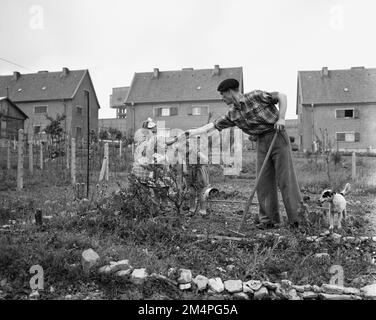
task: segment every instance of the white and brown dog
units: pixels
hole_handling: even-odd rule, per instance
[[[329,229],[331,232],[334,228],[335,212],[337,215],[337,228],[341,230],[342,224],[342,219],[346,219],[346,202],[345,195],[349,192],[350,188],[350,184],[347,182],[344,188],[340,193],[333,192],[331,189],[325,189],[322,193],[320,197],[319,202],[321,204],[325,202],[329,203]]]

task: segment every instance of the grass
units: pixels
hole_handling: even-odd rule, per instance
[[[142,286],[136,286],[127,281],[93,273],[84,275],[79,265],[82,251],[93,248],[101,257],[100,265],[128,258],[134,268],[145,267],[149,273],[167,274],[169,268],[190,268],[194,276],[200,274],[210,277],[220,277],[224,280],[231,279],[253,279],[277,281],[282,278],[281,273],[286,272],[290,280],[297,284],[317,284],[328,283],[331,276],[328,269],[334,264],[342,265],[345,273],[345,285],[353,285],[352,280],[360,276],[369,274],[371,268],[370,259],[376,248],[370,241],[358,245],[358,251],[351,245],[325,242],[319,244],[305,242],[306,235],[317,234],[318,230],[306,227],[296,232],[283,228],[277,231],[285,237],[279,240],[271,235],[259,240],[256,235],[264,232],[247,229],[249,237],[258,240],[243,242],[196,239],[189,236],[196,233],[219,234],[238,221],[226,208],[217,208],[216,214],[207,219],[190,219],[165,211],[153,216],[124,186],[126,181],[123,177],[118,181],[125,193],[115,195],[113,191],[119,189],[119,185],[113,182],[94,187],[89,202],[75,201],[72,187],[55,177],[35,173],[33,177],[26,177],[25,190],[18,194],[7,186],[12,185],[12,174],[1,171],[1,178],[5,181],[0,192],[0,225],[9,224],[9,220],[15,220],[9,232],[0,233],[0,279],[7,278],[9,286],[4,289],[7,299],[24,299],[30,292],[29,281],[31,277],[29,270],[32,265],[39,264],[44,268],[46,290],[42,294],[43,299],[60,299],[69,293],[83,299],[88,296],[94,297],[93,292],[100,290],[104,299],[187,299],[205,299],[207,294],[197,294],[193,291],[183,292],[157,281],[148,281]],[[212,180],[221,186],[221,199],[245,199],[249,192],[249,179],[254,178],[254,164],[247,163],[242,173],[247,180],[224,179],[218,167],[210,168]],[[325,168],[319,163],[309,164],[307,158],[294,159],[301,186],[311,192],[316,192],[327,186]],[[362,235],[369,223],[362,207],[352,208],[351,218],[343,231],[344,235]],[[53,219],[45,222],[45,229],[40,229],[32,222],[37,207],[43,208],[43,215],[52,215]],[[333,179],[340,188],[349,177],[348,169],[333,167]],[[325,250],[330,254],[330,259],[318,261],[313,255]],[[374,186],[367,185],[365,197],[373,197]],[[372,165],[363,160],[363,172],[370,172]],[[353,197],[360,195],[358,188],[363,181],[354,186]],[[54,294],[48,291],[49,286],[56,288]]]

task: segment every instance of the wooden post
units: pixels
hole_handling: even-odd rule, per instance
[[[31,140],[29,140],[28,150],[29,154],[29,168],[30,174],[33,174],[33,141]]]
[[[106,165],[106,173],[105,178],[107,182],[109,179],[109,159],[110,161],[109,156],[109,146],[107,142],[105,145],[105,149],[104,149],[106,160],[107,158]]]
[[[43,170],[43,162],[44,164],[43,159],[43,144],[41,140],[40,142],[40,169]]]
[[[109,147],[107,142],[104,147],[104,158],[102,163],[102,167],[100,172],[99,181],[102,181],[105,176],[106,181],[108,181],[109,177]]]
[[[119,140],[119,155],[120,159],[122,155],[122,142],[123,141]]]
[[[17,173],[17,188],[20,192],[23,188],[23,161],[24,163],[23,154],[23,129],[19,129],[18,134],[18,154]]]
[[[71,172],[72,184],[75,184],[76,182],[76,146],[75,138],[72,138],[71,141]]]
[[[8,140],[7,151],[7,169],[10,170],[11,168],[10,156],[11,142],[12,141]]]
[[[352,180],[355,181],[356,181],[356,156],[355,152],[352,152]]]
[[[69,141],[69,136],[67,136],[66,139],[66,168],[69,169],[70,167],[70,163],[69,165],[70,159],[70,152],[69,143],[70,139]]]

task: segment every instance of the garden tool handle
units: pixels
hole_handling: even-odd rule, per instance
[[[246,219],[247,213],[248,215],[249,208],[252,203],[253,199],[259,183],[261,175],[262,175],[267,162],[269,158],[276,139],[278,134],[278,131],[276,131],[271,142],[263,163],[261,168],[259,174],[256,179],[255,186],[250,196],[245,205],[241,222],[239,226],[238,231],[240,231],[243,226]]]

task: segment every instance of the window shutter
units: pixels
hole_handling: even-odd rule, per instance
[[[154,117],[160,117],[161,115],[162,108],[154,108]]]
[[[345,133],[337,133],[337,141],[345,141]]]
[[[188,113],[186,114],[191,115],[192,115],[192,113],[193,107],[191,106],[189,107],[188,108]]]
[[[359,142],[360,140],[360,134],[361,133],[357,132],[355,134],[355,142]]]
[[[176,107],[171,107],[170,110],[170,116],[174,116],[178,114],[178,108]]]
[[[358,119],[359,117],[359,109],[354,109],[354,118]]]
[[[345,110],[336,110],[336,118],[344,118],[345,116]]]

